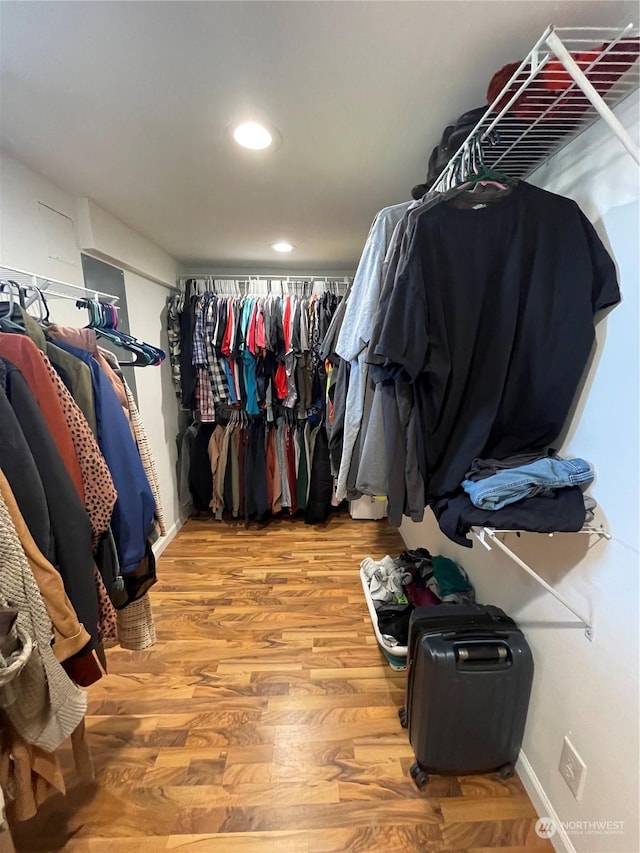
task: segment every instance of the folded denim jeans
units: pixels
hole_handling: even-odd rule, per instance
[[[594,474],[590,464],[581,458],[567,460],[556,458],[544,458],[523,466],[500,471],[488,478],[478,481],[464,480],[462,486],[469,495],[472,502],[478,508],[489,510],[496,510],[527,497],[540,493],[541,488],[546,491],[590,483],[593,479]]]

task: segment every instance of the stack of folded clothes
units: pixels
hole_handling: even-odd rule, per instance
[[[472,543],[465,537],[470,528],[485,526],[497,529],[518,530],[547,533],[579,531],[586,522],[593,519],[594,500],[583,494],[582,488],[590,484],[594,478],[593,467],[581,458],[563,459],[552,450],[512,456],[502,459],[475,459],[461,486],[464,491],[453,497],[438,502],[432,507],[443,532],[455,542],[470,547]]]
[[[438,605],[442,602],[466,604],[475,602],[474,590],[464,570],[453,561],[443,556],[432,556],[426,549],[406,550],[396,559],[388,555],[378,561],[368,558],[362,561],[361,568],[368,582],[370,595],[375,607],[379,631],[389,648],[407,646],[410,615],[416,606]]]

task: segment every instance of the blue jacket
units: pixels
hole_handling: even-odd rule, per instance
[[[116,394],[103,370],[89,352],[56,340],[56,345],[85,362],[91,371],[96,414],[98,444],[108,466],[117,492],[117,498],[112,517],[112,529],[122,573],[126,574],[135,570],[145,556],[147,538],[152,528],[155,511],[155,503],[129,424]]]

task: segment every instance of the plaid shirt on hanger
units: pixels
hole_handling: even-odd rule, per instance
[[[194,326],[192,338],[192,363],[196,370],[197,379],[196,396],[198,410],[202,422],[215,422],[215,405],[209,369],[205,339],[205,324],[204,317],[207,305],[207,293],[198,297],[196,301],[194,315]]]
[[[205,340],[205,334],[204,315],[206,308],[207,294],[198,297],[196,303],[194,315],[194,328],[192,338],[192,363],[194,367],[199,368],[206,366],[208,364]]]
[[[197,380],[196,397],[201,421],[211,423],[216,422],[215,403],[213,395],[211,379],[208,367],[197,368]]]
[[[227,404],[229,400],[229,392],[225,368],[220,356],[216,355],[215,344],[216,327],[219,321],[218,300],[214,294],[207,294],[208,298],[204,315],[204,337],[213,398],[215,403]]]

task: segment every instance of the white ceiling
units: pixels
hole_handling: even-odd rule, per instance
[[[374,213],[383,206],[408,198],[412,186],[424,179],[428,157],[444,126],[464,111],[483,104],[489,77],[504,64],[520,59],[547,25],[617,25],[637,18],[636,2],[362,2],[4,2],[0,2],[1,145],[75,196],[86,196],[190,266],[265,267],[284,266],[269,247],[277,238],[289,238],[298,248],[285,262],[297,270],[350,268],[357,260]],[[274,152],[247,152],[231,145],[224,135],[225,124],[244,117],[263,118],[281,129],[283,144]]]

